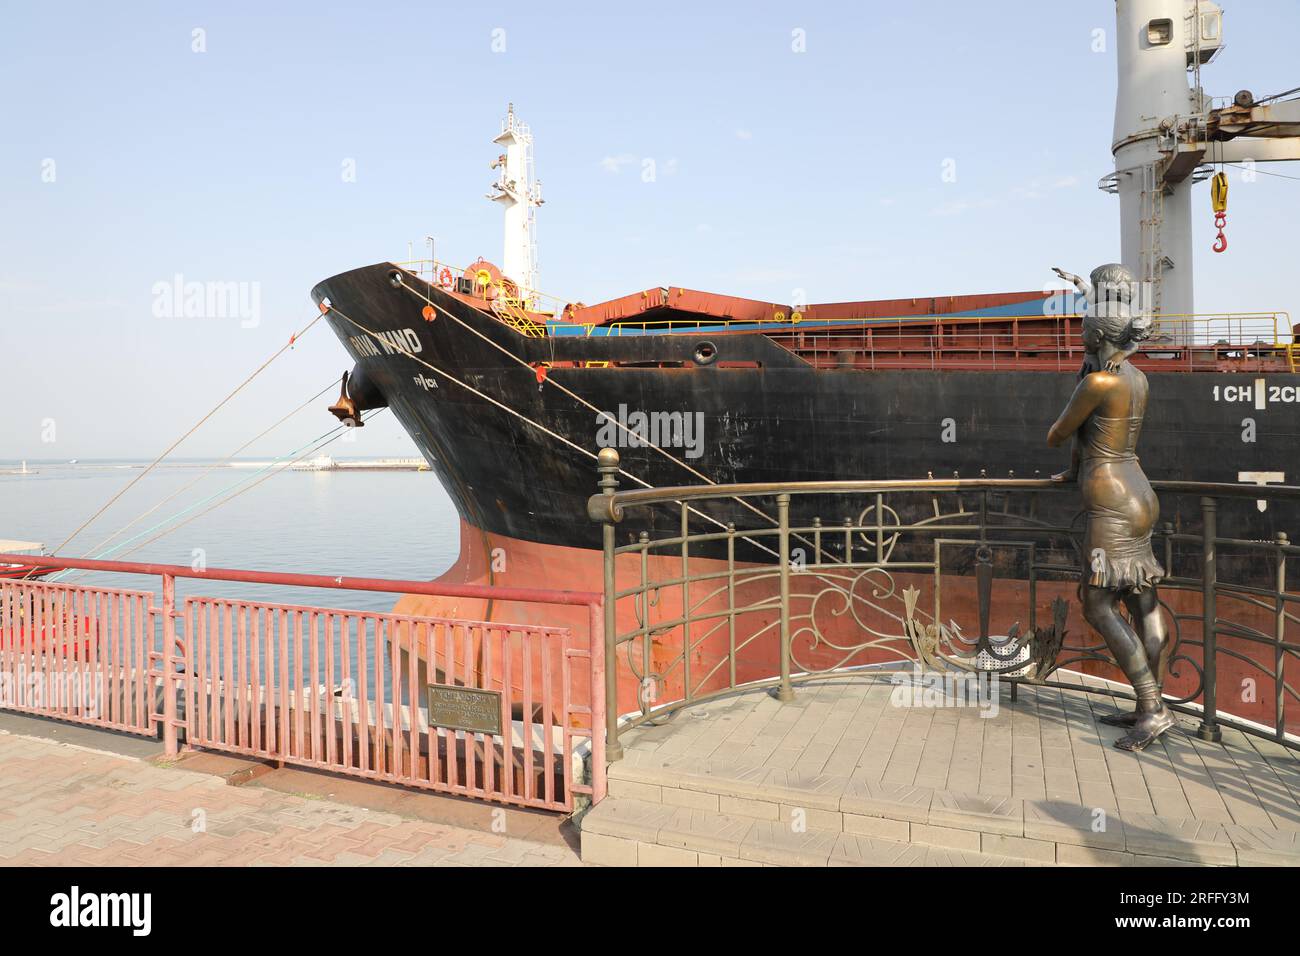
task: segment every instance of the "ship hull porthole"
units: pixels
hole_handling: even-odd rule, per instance
[[[693,359],[696,364],[703,366],[712,364],[717,359],[717,349],[713,342],[707,341],[698,343],[693,354]]]

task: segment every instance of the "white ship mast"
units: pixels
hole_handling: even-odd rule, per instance
[[[1300,101],[1295,91],[1260,102],[1245,89],[1219,110],[1200,88],[1200,70],[1222,47],[1222,12],[1211,0],[1116,0],[1118,79],[1113,148],[1115,171],[1098,184],[1104,190],[1119,194],[1121,206],[1121,259],[1143,283],[1144,305],[1157,315],[1184,316],[1194,312],[1191,186],[1208,176],[1207,164],[1300,160]],[[1191,339],[1190,321],[1182,330],[1182,339]]]
[[[518,284],[521,300],[528,302],[534,298],[537,288],[536,207],[542,204],[541,184],[534,179],[532,135],[527,125],[517,120],[511,103],[500,134],[492,141],[506,150],[491,163],[491,168],[498,170],[498,178],[487,197],[504,205],[504,252],[502,266],[503,274]]]

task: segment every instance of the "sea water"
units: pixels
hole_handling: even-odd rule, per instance
[[[59,551],[60,556],[340,576],[430,580],[455,561],[460,544],[455,508],[432,473],[408,471],[279,471],[246,462],[242,468],[197,462],[165,463],[143,475],[147,462],[80,462],[76,464],[28,461],[32,474],[0,474],[0,538],[42,541],[51,550],[134,479],[140,479],[100,517]],[[177,579],[177,596],[200,595],[373,611],[389,611],[398,597],[394,594],[250,585],[210,580]],[[73,570],[52,579],[67,583],[159,590],[159,578]],[[0,463],[0,471],[22,467],[15,463]]]

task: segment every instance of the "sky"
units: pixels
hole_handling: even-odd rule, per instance
[[[541,291],[585,303],[668,284],[783,302],[801,288],[810,302],[1040,289],[1054,285],[1051,265],[1082,273],[1119,255],[1118,201],[1095,187],[1109,170],[1115,84],[1113,0],[961,2],[497,3],[0,3],[0,343],[6,410],[0,417],[0,459],[151,458],[178,438],[316,315],[308,290],[331,274],[425,250],[433,234],[440,260],[501,259],[500,209],[485,198],[507,101],[532,128],[546,203],[538,212]],[[1215,255],[1208,186],[1194,197],[1198,311],[1300,310],[1294,275],[1300,180],[1263,175],[1246,184],[1233,173],[1226,255]],[[322,321],[174,452],[181,457],[224,457],[336,379],[352,362]],[[1246,86],[1261,96],[1299,85],[1294,46],[1300,23],[1297,0],[1224,0],[1226,49],[1202,74],[1207,93],[1225,97]],[[266,458],[295,450],[330,428],[329,394],[243,453]],[[166,292],[176,282],[237,283],[246,308],[190,317]],[[415,455],[414,445],[386,414],[338,449],[341,455]],[[1259,168],[1300,177],[1300,163]]]

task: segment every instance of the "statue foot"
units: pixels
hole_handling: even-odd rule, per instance
[[[1130,712],[1119,712],[1112,714],[1108,714],[1097,718],[1098,722],[1110,726],[1115,726],[1128,728],[1134,726],[1140,714],[1137,710]],[[1160,695],[1160,686],[1158,683],[1157,688],[1157,694]]]
[[[1115,746],[1119,749],[1136,752],[1144,749],[1175,724],[1175,720],[1168,708],[1163,707],[1158,711],[1138,715],[1129,733],[1115,741]]]
[[[1130,727],[1134,726],[1139,715],[1136,711],[1133,712],[1123,712],[1112,714],[1104,715],[1098,718],[1098,722],[1109,726]]]

